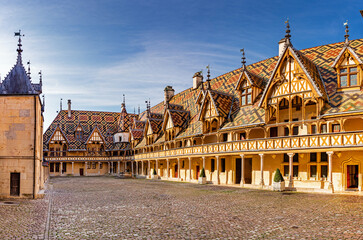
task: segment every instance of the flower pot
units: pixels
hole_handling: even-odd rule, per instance
[[[273,182],[273,190],[276,191],[284,191],[285,189],[285,182],[283,181],[281,182]]]
[[[198,177],[198,183],[201,184],[206,184],[206,177]]]
[[[151,179],[155,179],[153,180],[158,179],[159,179],[158,175],[153,175],[152,174]]]

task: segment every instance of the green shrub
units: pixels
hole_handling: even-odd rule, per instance
[[[206,177],[204,168],[203,167],[200,173],[199,177]]]
[[[157,175],[156,170],[157,169],[153,169],[153,175]]]
[[[284,180],[284,179],[279,169],[277,169],[274,176],[274,182],[283,182]]]

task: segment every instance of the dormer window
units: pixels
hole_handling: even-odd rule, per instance
[[[358,70],[356,66],[353,66],[349,67],[345,67],[340,69],[340,87],[345,87],[358,86]]]
[[[246,86],[246,82],[244,82],[243,87],[241,90],[241,105],[247,105],[252,104],[252,91],[251,87]]]
[[[75,136],[77,141],[78,140],[82,140],[83,138],[83,132],[81,131],[76,131]]]

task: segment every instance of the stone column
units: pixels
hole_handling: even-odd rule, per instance
[[[113,174],[113,161],[111,161],[110,166],[110,173]]]
[[[219,161],[219,156],[216,156],[216,160],[217,172],[217,184],[219,185],[220,184],[219,171],[219,164],[220,166]]]
[[[135,162],[136,166],[136,176],[139,175],[139,171],[138,166],[139,165],[137,161]]]
[[[202,157],[203,163],[203,167],[205,171],[205,157],[204,156]]]
[[[180,180],[180,159],[179,158],[177,159],[178,163],[177,173],[178,175],[178,180]]]
[[[328,177],[329,185],[329,189],[332,189],[333,191],[332,175],[332,161],[333,153],[335,152],[331,151],[328,151],[330,152],[326,152],[328,156]]]
[[[126,173],[127,163],[128,162],[124,161],[124,173]]]
[[[60,174],[62,177],[63,173],[63,162],[60,162]]]
[[[167,160],[167,176],[166,176],[169,180],[169,159],[165,159]]]
[[[72,162],[72,175],[74,175],[74,162]]]
[[[120,173],[120,161],[117,162],[118,166],[118,171],[117,171],[119,175]]]
[[[110,162],[108,162],[108,175],[110,172]]]
[[[260,185],[263,186],[264,184],[263,168],[264,160],[264,154],[259,154],[260,156],[260,166],[261,178]]]
[[[98,162],[98,175],[100,175],[100,172],[101,162]]]
[[[192,179],[191,170],[191,157],[188,157],[189,163],[189,181],[193,180]]]
[[[148,173],[150,179],[151,177],[151,173],[150,164],[150,160],[148,160]]]
[[[241,160],[241,177],[240,186],[243,187],[245,183],[244,168],[245,163],[244,154],[240,154]]]
[[[145,176],[144,175],[144,161],[141,161],[142,164],[142,168],[141,175]]]
[[[292,188],[293,186],[293,158],[295,154],[293,153],[287,153],[287,154],[289,157],[289,187]]]
[[[85,162],[85,176],[87,176],[87,174],[88,162]]]

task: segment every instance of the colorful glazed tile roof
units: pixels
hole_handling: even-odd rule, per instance
[[[61,129],[66,138],[69,143],[68,150],[86,150],[86,143],[92,132],[96,128],[97,128],[105,141],[107,150],[116,149],[121,144],[117,144],[114,147],[113,139],[113,135],[120,131],[119,121],[120,117],[120,113],[112,112],[86,111],[71,110],[71,118],[68,118],[68,111],[64,110],[59,112],[57,116],[52,123],[48,128],[44,134],[43,143],[44,141],[44,149],[48,149],[48,143],[51,137],[55,131],[58,126]],[[77,138],[76,140],[75,131],[79,125],[83,130],[83,138],[79,140]],[[132,125],[133,117],[131,113],[127,118],[126,125],[128,126]]]

